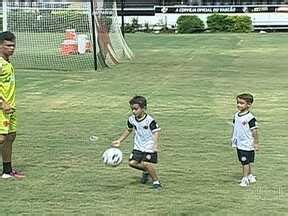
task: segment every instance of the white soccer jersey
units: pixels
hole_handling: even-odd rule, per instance
[[[254,117],[252,113],[248,112],[244,114],[240,115],[239,111],[234,115],[233,124],[234,129],[233,127],[232,145],[236,146],[237,148],[238,149],[243,150],[250,151],[254,150],[254,145],[253,141],[254,141],[252,134],[252,129],[257,128],[256,118]]]
[[[129,129],[133,128],[134,132],[134,149],[137,150],[144,152],[148,152],[150,153],[154,152],[154,147],[155,143],[153,139],[153,133],[154,133],[161,130],[161,129],[157,124],[156,122],[150,115],[146,114],[144,118],[140,120],[140,121],[136,119],[134,115],[130,116],[127,123]]]

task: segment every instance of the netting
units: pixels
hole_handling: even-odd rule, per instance
[[[98,60],[102,65],[102,66],[116,64],[124,57],[131,59],[134,55],[127,45],[122,35],[120,28],[119,19],[117,16],[117,8],[115,0],[94,0],[94,4],[95,22],[95,26],[97,34],[97,43],[99,51]]]
[[[14,32],[17,38],[17,50],[13,56],[14,65],[18,68],[46,69],[57,70],[73,70],[77,69],[84,70],[89,70],[95,68],[95,63],[97,63],[97,68],[108,66],[118,63],[125,57],[131,58],[133,55],[122,36],[116,12],[116,6],[114,0],[110,0],[106,2],[99,0],[94,0],[93,4],[89,1],[74,2],[66,3],[53,2],[45,3],[38,1],[28,4],[30,5],[12,2],[7,2],[7,30]]]

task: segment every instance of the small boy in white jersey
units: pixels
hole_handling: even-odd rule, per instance
[[[156,171],[153,164],[156,164],[158,156],[157,153],[159,151],[158,140],[159,142],[160,129],[153,117],[146,113],[147,103],[145,97],[141,96],[134,96],[129,102],[133,114],[128,118],[127,127],[122,134],[118,139],[112,142],[112,146],[119,147],[121,143],[127,138],[132,131],[134,131],[134,147],[131,155],[129,161],[129,166],[136,169],[144,171],[141,182],[145,184],[148,180],[149,176],[153,179],[153,189],[161,189],[161,185],[157,176]]]
[[[236,147],[237,151],[238,158],[242,165],[243,176],[241,180],[240,186],[245,187],[251,183],[255,183],[257,178],[252,174],[251,165],[254,161],[255,154],[255,150],[258,151],[259,149],[259,145],[256,119],[253,114],[248,111],[253,102],[253,95],[245,93],[239,95],[236,97],[237,105],[238,112],[235,113],[233,121],[232,147]]]

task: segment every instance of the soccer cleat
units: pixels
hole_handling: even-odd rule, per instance
[[[153,184],[152,189],[157,190],[161,190],[162,189],[162,185],[160,183],[158,184]]]
[[[253,176],[251,173],[248,177],[249,183],[255,183],[256,181],[256,176]]]
[[[146,184],[148,182],[149,178],[149,173],[147,172],[143,172],[142,177],[140,181],[142,184]]]
[[[21,173],[17,172],[13,170],[11,173],[7,174],[8,173],[3,173],[1,177],[3,179],[13,179],[20,180],[26,177],[25,176],[25,175]]]
[[[4,179],[15,179],[19,180],[25,178],[25,175],[23,173],[19,172],[14,169],[13,168],[12,172],[8,173],[10,174],[4,173],[2,174],[1,178]]]
[[[246,187],[249,186],[249,181],[247,177],[243,177],[240,184],[238,184],[242,187]]]
[[[3,179],[14,179],[14,176],[13,176],[9,174],[3,173],[1,177]]]

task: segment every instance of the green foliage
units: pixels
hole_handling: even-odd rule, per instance
[[[232,28],[231,27],[230,32],[235,32],[239,33],[243,32],[247,33],[252,31],[252,21],[250,17],[248,16],[231,16],[231,23],[233,23]]]
[[[207,23],[208,29],[212,32],[239,32],[237,33],[246,32],[251,32],[252,28],[252,22],[250,17],[248,16],[231,16],[218,14],[214,14],[207,17]]]
[[[137,30],[138,30],[138,29],[140,26],[139,22],[138,24],[138,19],[134,18],[132,20],[132,24],[131,24],[134,29]]]
[[[124,30],[125,33],[134,33],[137,31],[133,28],[132,24],[128,23],[125,23]]]
[[[167,27],[165,26],[166,27],[162,27],[164,28],[160,30],[160,33],[164,33],[169,34],[175,33],[175,30]]]
[[[229,16],[225,15],[217,14],[216,13],[207,17],[207,23],[208,29],[212,32],[227,32],[229,28],[230,25],[229,20],[225,19]]]
[[[177,27],[178,33],[196,33],[203,32],[205,27],[203,21],[197,16],[180,16],[177,20]]]
[[[149,27],[149,23],[145,23],[144,26],[144,32],[146,33],[150,33],[154,30],[153,29]]]
[[[130,23],[126,23],[124,27],[125,34],[126,33],[133,33],[137,32],[140,26],[140,24],[138,24],[138,19],[134,18],[133,17],[131,25]]]

